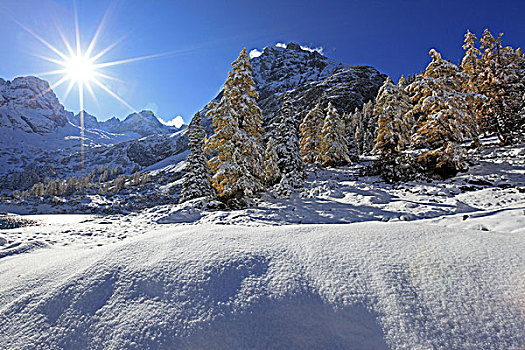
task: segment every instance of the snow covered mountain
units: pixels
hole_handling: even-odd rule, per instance
[[[337,108],[340,113],[352,111],[357,107],[361,108],[366,102],[374,98],[387,76],[369,66],[354,66],[350,64],[338,62],[322,55],[315,51],[303,50],[300,45],[292,42],[288,44],[286,48],[271,46],[265,48],[260,56],[251,59],[253,79],[259,95],[258,104],[262,109],[265,120],[265,125],[271,125],[276,114],[285,98],[290,98],[297,113],[297,118],[303,118],[308,111],[320,101],[325,107],[330,101]],[[204,124],[208,133],[212,131],[210,120],[205,120]],[[222,90],[213,101],[218,102],[222,96]],[[204,108],[202,112],[206,112],[208,108]]]
[[[18,77],[11,82],[0,79],[0,175],[16,172],[24,172],[28,167],[40,177],[68,176],[80,170],[80,115],[66,111],[46,81],[35,77]],[[185,150],[187,142],[185,137],[177,139],[185,133],[178,131],[185,130],[162,124],[150,110],[131,114],[123,121],[116,118],[101,122],[94,116],[84,111],[84,129],[86,152],[85,163],[87,170],[107,164],[131,169],[137,166],[150,166],[152,160],[161,160],[171,155],[168,151],[179,152]],[[148,149],[152,156],[146,160],[144,154]]]
[[[114,117],[103,122],[99,123],[99,127],[104,130],[115,133],[119,133],[134,132],[142,137],[145,136],[157,134],[164,134],[173,133],[179,130],[178,128],[162,124],[156,116],[150,111],[142,111],[138,113],[133,113],[129,115],[122,122],[119,118]]]
[[[342,111],[352,110],[363,105],[367,101],[375,97],[386,76],[378,72],[375,68],[366,66],[355,66],[345,63],[341,63],[324,56],[317,52],[305,50],[295,43],[289,43],[286,48],[278,47],[266,47],[261,55],[251,60],[254,81],[260,96],[258,103],[263,110],[265,116],[270,117],[278,110],[282,94],[291,95],[294,105],[300,104],[299,114],[322,100],[326,105],[330,100],[334,106]]]
[[[113,117],[105,121],[98,121],[98,118],[84,111],[84,127],[87,129],[97,129],[108,133],[121,134],[128,134],[132,137],[142,137],[157,134],[167,134],[176,132],[181,130],[173,126],[162,124],[152,111],[144,110],[137,113],[133,113],[127,116],[123,121],[115,117]],[[69,118],[69,121],[75,125],[80,126],[80,113]]]
[[[31,77],[20,77],[15,79],[11,82],[0,79],[0,128],[5,128],[13,130],[18,129],[27,133],[33,133],[44,134],[56,131],[58,127],[62,127],[66,125],[68,120],[68,113],[60,103],[47,82],[38,78],[29,76]]]

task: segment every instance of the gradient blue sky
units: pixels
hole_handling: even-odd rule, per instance
[[[104,71],[118,78],[122,81],[107,81],[108,86],[136,109],[151,109],[166,121],[180,114],[186,122],[221,89],[231,63],[237,56],[242,46],[259,49],[276,43],[293,41],[312,47],[323,47],[326,56],[352,64],[373,66],[397,80],[402,73],[409,74],[423,70],[429,61],[429,48],[437,48],[446,59],[456,62],[461,58],[463,37],[467,27],[479,36],[486,26],[494,33],[504,32],[504,45],[525,47],[525,1],[428,1],[422,0],[380,1],[376,0],[346,1],[282,1],[271,0],[249,1],[226,0],[222,1],[161,1],[128,0],[106,1],[1,0],[0,5],[0,77],[10,80],[16,77],[57,69],[55,65],[42,60],[38,55],[55,57],[52,52],[13,21],[18,21],[61,50],[65,50],[57,29],[61,29],[72,43],[74,38],[74,8],[78,14],[81,40],[86,47],[107,10],[108,16],[95,52],[126,36],[102,61],[110,61],[179,50],[182,52],[147,60],[108,68]],[[131,110],[95,87],[96,101],[86,95],[85,109],[102,120],[115,116],[123,119]],[[68,110],[78,112],[78,97],[74,92],[65,100],[65,85],[54,90]],[[44,77],[51,82],[58,81],[58,76]]]

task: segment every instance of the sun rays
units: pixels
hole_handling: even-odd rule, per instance
[[[123,81],[107,73],[108,68],[188,51],[190,50],[179,50],[137,57],[125,58],[112,61],[104,61],[105,56],[128,36],[126,35],[97,51],[98,40],[101,36],[109,14],[108,8],[87,46],[81,42],[78,18],[76,8],[74,14],[75,31],[74,42],[70,42],[62,30],[57,26],[57,33],[62,41],[64,49],[62,50],[53,45],[35,32],[10,15],[11,19],[49,50],[49,55],[36,55],[41,59],[56,65],[56,69],[34,74],[41,77],[50,76],[56,76],[57,80],[50,85],[48,89],[40,93],[41,96],[63,85],[68,84],[62,99],[67,99],[71,92],[77,87],[80,118],[80,140],[81,172],[84,168],[84,97],[86,90],[94,101],[98,103],[97,96],[99,92],[109,95],[133,112],[137,111],[133,106],[111,88],[107,81]]]

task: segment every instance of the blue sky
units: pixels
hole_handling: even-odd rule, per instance
[[[277,1],[273,0],[255,1],[209,1],[193,0],[153,1],[133,0],[101,1],[3,0],[0,4],[0,77],[10,80],[16,77],[57,69],[55,64],[43,60],[37,56],[58,57],[21,27],[13,19],[30,29],[61,51],[66,51],[57,29],[61,29],[70,42],[74,42],[74,12],[78,14],[81,41],[85,48],[107,11],[107,17],[94,53],[126,36],[123,40],[100,60],[105,62],[168,52],[179,51],[169,55],[112,67],[105,68],[104,72],[121,80],[105,81],[105,85],[115,92],[137,110],[148,108],[167,121],[180,114],[187,123],[193,114],[217,94],[225,80],[231,63],[244,45],[249,50],[285,42],[295,41],[310,47],[322,47],[326,56],[352,64],[373,66],[397,80],[402,73],[409,74],[421,71],[429,62],[429,48],[437,48],[446,59],[456,62],[461,58],[463,37],[467,27],[479,36],[486,26],[494,33],[504,32],[504,44],[516,47],[525,47],[525,1],[414,1],[410,0],[392,1],[369,0],[365,1]],[[99,88],[95,88],[96,101],[86,93],[85,109],[102,120],[115,116],[123,118],[132,111]],[[66,84],[54,89],[66,109],[77,112],[79,107],[77,93],[72,93],[65,99]],[[52,84],[61,76],[45,76]]]

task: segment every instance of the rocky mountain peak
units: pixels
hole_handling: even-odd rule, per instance
[[[289,42],[291,43],[287,44],[286,49],[299,51],[303,51],[303,50],[300,45],[294,42]]]
[[[386,77],[374,68],[367,66],[354,66],[350,64],[339,62],[322,55],[315,51],[303,50],[299,44],[291,42],[285,48],[273,46],[266,47],[260,56],[251,59],[252,74],[259,97],[258,104],[262,111],[265,118],[264,125],[268,126],[273,124],[284,99],[290,99],[295,109],[298,120],[304,117],[309,110],[319,102],[326,105],[330,100],[340,113],[354,111],[355,107],[361,108],[363,104],[374,98]],[[206,118],[202,122],[208,134],[213,132],[210,119]],[[218,102],[222,96],[221,91],[212,102]],[[201,111],[203,116],[209,109],[209,105]]]
[[[57,127],[66,125],[67,121],[67,113],[50,87],[48,82],[33,76],[15,78],[12,82],[0,79],[0,126],[6,126],[12,129],[21,129],[26,132],[31,133],[33,132],[42,134],[54,131]]]
[[[143,111],[130,114],[122,121],[114,117],[104,122],[100,122],[99,126],[105,130],[116,133],[133,132],[141,136],[146,136],[156,134],[164,134],[176,132],[178,129],[174,127],[162,124],[152,111],[144,110]]]
[[[90,129],[99,129],[100,127],[99,122],[96,116],[94,116],[83,110],[84,127]],[[79,113],[75,115],[69,120],[74,124],[80,127],[80,113]]]

